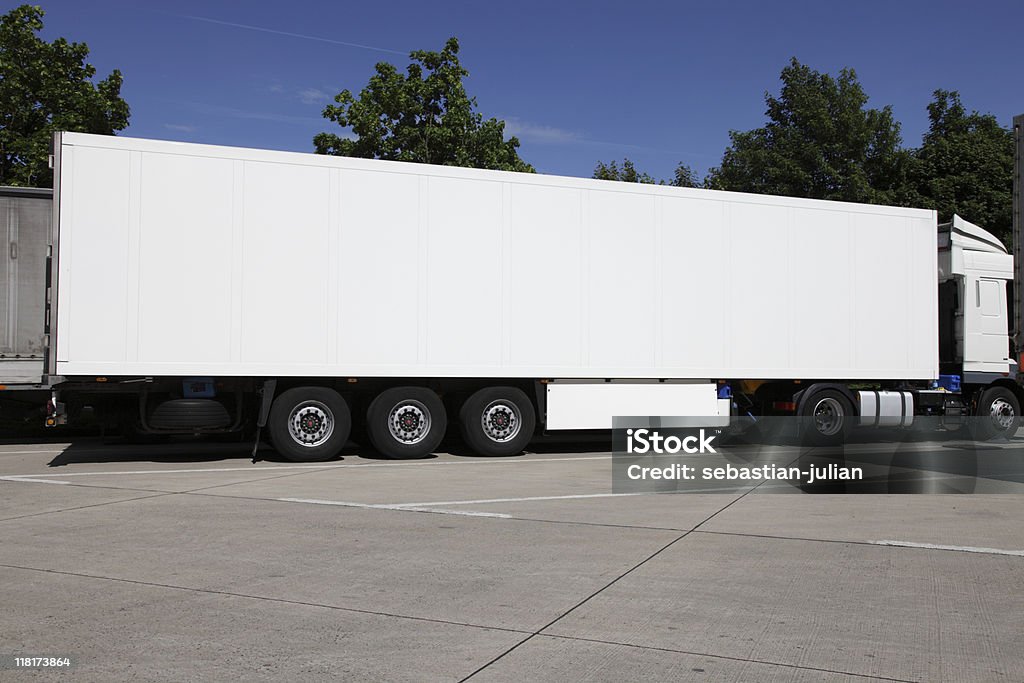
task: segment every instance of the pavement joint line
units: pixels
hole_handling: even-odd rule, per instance
[[[726,655],[684,650],[651,645],[647,645],[568,635],[540,633],[539,637],[612,645],[640,649],[682,654],[756,664],[842,675],[901,683],[919,683],[914,679],[903,679],[874,674],[866,674],[809,666]]]
[[[289,477],[298,476],[311,473],[311,471],[304,471],[266,477],[260,477],[239,482],[237,481],[182,491],[164,491],[157,489],[144,489],[140,488],[94,485],[65,481],[39,480],[16,476],[6,477],[0,477],[0,481],[28,482],[70,485],[79,488],[92,488],[122,491],[141,491],[165,494],[180,495],[200,492],[223,487],[267,481]],[[272,500],[268,498],[252,498],[260,500]]]
[[[276,498],[275,501],[284,502],[346,507],[365,509],[376,509],[398,511],[403,511],[465,516],[499,518],[507,519],[512,517],[506,514],[485,512],[442,510],[419,506],[362,503],[313,499],[289,498]]]
[[[49,510],[17,516],[0,519],[0,523],[47,515],[80,510],[84,509],[137,501],[167,496],[176,494],[173,492],[158,492],[153,495],[141,496],[113,501],[109,501],[55,510]]]
[[[882,547],[895,547],[915,549],[938,550],[949,552],[958,552],[978,554],[987,554],[1024,557],[1024,550],[1010,550],[990,548],[923,543],[904,541],[881,541],[846,539],[828,539],[792,536],[761,534],[693,529],[694,533],[710,535],[732,536],[773,540],[795,541]]]
[[[622,573],[575,604],[548,623],[505,650],[460,680],[459,683],[463,683],[488,668],[552,626],[624,578],[655,558],[692,533],[696,529],[740,500],[756,488],[756,486],[738,496],[710,515],[690,530],[685,531]]]
[[[179,494],[198,494],[201,492],[226,487],[274,480],[311,474],[318,470],[304,470],[297,472],[291,472],[284,474],[256,478],[238,482],[231,482],[206,486],[179,492]]]
[[[0,563],[0,567],[97,580],[125,583],[137,585],[238,598],[342,611],[377,616],[495,631],[525,634],[531,631],[500,626],[494,626],[417,616],[335,605],[267,596],[255,595],[230,591],[193,587],[84,573]]]
[[[769,480],[762,480],[762,481],[748,489],[720,509],[713,513],[692,528],[690,533],[697,532],[704,525],[712,519],[742,499],[755,491],[760,487],[769,483]],[[790,465],[799,460],[800,456],[799,454],[788,464]]]
[[[503,459],[482,459],[472,460],[438,461],[377,462],[369,463],[348,463],[317,465],[289,465],[261,466],[251,465],[247,467],[221,468],[206,468],[137,470],[129,471],[68,472],[62,473],[34,473],[22,475],[4,475],[17,478],[37,477],[114,476],[194,473],[296,469],[309,470],[320,470],[354,468],[446,466],[465,465],[497,465],[596,460],[611,460],[611,455],[556,458]]]
[[[99,484],[90,484],[74,482],[62,482],[43,480],[39,480],[38,483],[66,484],[74,488],[81,488],[96,489],[116,491],[130,491],[160,493],[173,493],[160,489],[152,489],[136,487],[118,486]],[[6,481],[19,483],[22,482],[34,482],[37,480],[27,479],[8,479],[0,476],[0,481]]]
[[[299,472],[270,477],[263,477],[242,482],[234,482],[184,491],[164,491],[149,489],[141,489],[91,485],[68,482],[43,482],[43,483],[66,484],[80,488],[95,488],[107,490],[150,492],[156,495],[138,497],[108,502],[40,512],[32,514],[0,519],[0,523],[9,521],[94,507],[110,504],[140,500],[158,497],[193,494],[198,495],[209,495],[198,493],[207,490],[228,486],[265,481],[306,474],[309,472]],[[242,497],[228,496],[216,496],[223,498],[235,498],[249,500],[274,500],[267,498]],[[21,478],[13,481],[33,481],[33,480]],[[0,480],[11,480],[13,479],[0,476]]]
[[[515,521],[538,523],[589,526],[609,528],[631,529],[645,531],[663,531],[680,533],[691,529],[683,527],[661,527],[641,525],[588,522],[576,520],[563,520],[507,515],[508,520]],[[177,495],[193,495],[218,498],[228,500],[287,502],[292,502],[285,499],[269,497],[234,495],[230,495],[214,493],[205,493],[206,488],[193,491],[178,492]],[[396,511],[404,511],[423,512],[424,510],[411,509],[402,507],[395,507]],[[453,514],[451,511],[436,510],[428,510],[430,512]],[[359,503],[352,506],[370,506],[375,504],[365,504]],[[130,490],[128,489],[114,489],[118,490]]]

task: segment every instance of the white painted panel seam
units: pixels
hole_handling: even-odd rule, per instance
[[[511,342],[512,332],[511,328],[512,288],[512,224],[513,220],[512,189],[510,183],[502,183],[501,204],[501,233],[499,237],[499,246],[501,253],[499,261],[501,270],[500,276],[499,335],[501,342],[501,367],[507,367],[511,365]]]
[[[428,354],[429,286],[429,266],[430,254],[429,239],[430,235],[429,216],[429,199],[430,181],[428,177],[423,176],[419,178],[417,196],[418,208],[417,269],[418,273],[417,300],[417,324],[416,328],[417,350],[417,359],[420,364],[425,364],[429,362]]]
[[[664,325],[663,321],[664,309],[664,294],[666,287],[664,272],[663,242],[664,216],[663,198],[655,197],[654,211],[655,249],[652,255],[655,272],[654,279],[654,311],[655,319],[654,342],[654,365],[659,367],[663,365],[664,336]],[[675,228],[681,229],[682,225]]]
[[[343,262],[341,248],[342,239],[341,230],[344,208],[341,196],[341,170],[332,168],[329,173],[328,222],[328,246],[327,265],[328,271],[326,301],[327,329],[327,360],[330,365],[337,364],[339,339],[342,333],[339,329],[340,323],[339,319],[340,301],[347,293],[339,291],[340,285],[340,267]]]
[[[235,160],[232,164],[232,175],[231,238],[232,252],[229,263],[230,273],[229,352],[231,360],[236,363],[242,360],[242,326],[244,287],[245,220],[244,183],[245,166],[243,161]]]
[[[146,305],[141,296],[141,282],[140,275],[142,244],[141,234],[144,208],[142,204],[142,170],[143,156],[141,152],[133,151],[129,156],[128,239],[125,256],[127,263],[125,288],[126,304],[125,338],[126,360],[130,362],[139,360],[139,349],[140,337],[139,333],[140,307]]]

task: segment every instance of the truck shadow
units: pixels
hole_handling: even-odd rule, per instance
[[[103,439],[93,436],[73,440],[68,444],[68,439],[18,439],[11,442],[25,445],[69,444],[46,464],[53,469],[72,465],[122,463],[153,463],[172,464],[233,462],[237,464],[253,461],[251,441],[202,439],[189,437],[159,437],[127,439],[119,438]],[[441,453],[460,458],[492,458],[496,456],[482,456],[469,448],[458,438],[449,438],[442,442],[435,453],[411,461],[395,460],[378,452],[371,446],[349,441],[338,457],[321,463],[330,463],[371,461],[388,462],[413,462],[437,459]],[[522,453],[504,457],[516,458],[550,454],[607,453],[610,447],[610,435],[597,438],[568,440],[563,437],[541,437],[530,443]],[[270,444],[263,441],[257,451],[255,462],[294,464],[277,453]]]
[[[279,454],[268,444],[262,442],[254,460],[252,453],[252,443],[237,441],[222,443],[175,437],[165,438],[144,442],[112,441],[105,443],[98,439],[75,440],[47,463],[48,467],[55,468],[73,465],[121,463],[151,463],[174,464],[229,462],[237,464],[259,462],[293,464]],[[365,450],[350,442],[338,457],[326,462],[338,462],[355,457],[367,457]]]

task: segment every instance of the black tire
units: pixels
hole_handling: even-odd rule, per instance
[[[285,391],[274,399],[267,423],[267,432],[276,451],[289,460],[297,462],[312,462],[328,460],[337,456],[347,442],[351,427],[351,415],[345,399],[332,389],[323,387],[297,387]]]
[[[830,446],[844,444],[854,420],[854,409],[848,398],[840,391],[833,389],[823,389],[806,398],[800,408],[800,430],[802,443],[815,446]]]
[[[1014,393],[1006,387],[994,386],[986,389],[982,392],[976,406],[975,415],[972,419],[972,435],[975,440],[982,441],[988,441],[994,439],[1007,439],[1013,437],[1020,425],[1021,415],[1020,402]]]
[[[536,422],[534,407],[524,392],[516,387],[488,387],[480,390],[471,395],[462,405],[459,413],[461,434],[467,445],[478,454],[485,456],[507,456],[521,453],[532,437]]]
[[[424,387],[397,387],[381,391],[368,406],[366,417],[366,430],[373,447],[382,454],[393,459],[410,459],[423,457],[435,450],[444,436],[447,425],[447,417],[443,403],[436,393]]]

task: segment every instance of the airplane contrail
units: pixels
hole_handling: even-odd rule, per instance
[[[322,37],[296,33],[263,27],[225,21],[193,15],[176,15],[183,18],[215,24],[244,29],[316,41],[345,46],[394,54],[406,55],[407,52],[337,40]]]

